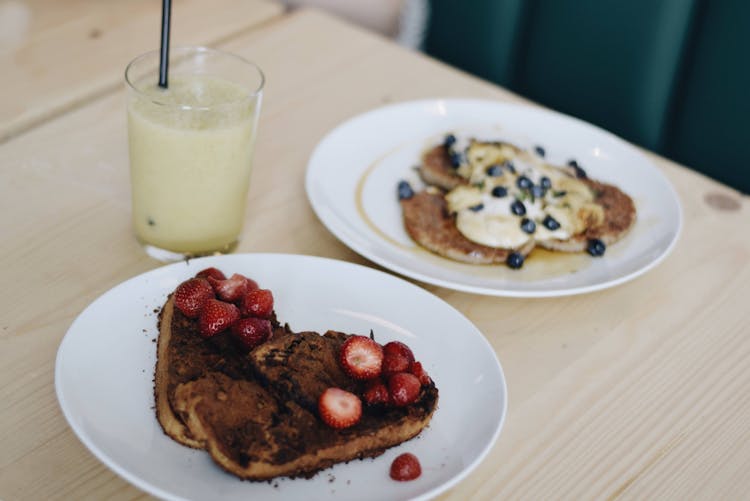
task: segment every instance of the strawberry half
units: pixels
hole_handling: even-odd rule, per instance
[[[250,317],[248,318],[241,318],[232,324],[231,329],[233,335],[245,349],[250,350],[266,341],[271,337],[272,331],[272,327],[269,320]]]
[[[417,378],[423,386],[428,386],[432,381],[425,369],[422,366],[421,362],[415,361],[410,365],[409,370],[410,373],[417,377]]]
[[[354,394],[338,388],[330,387],[323,392],[319,398],[318,405],[319,414],[322,420],[329,426],[336,429],[343,429],[354,425],[360,420],[362,413],[362,407],[361,400]]]
[[[200,271],[196,275],[197,278],[205,278],[212,277],[218,280],[225,280],[226,278],[223,272],[218,269],[214,267],[210,267]]]
[[[399,353],[384,353],[382,365],[382,375],[387,378],[395,374],[408,371],[410,364],[409,358]]]
[[[240,318],[240,313],[238,308],[233,304],[215,299],[209,299],[202,308],[198,321],[200,334],[205,338],[209,338],[227,329],[236,321]]]
[[[421,384],[418,378],[412,374],[403,372],[393,375],[388,382],[388,387],[390,394],[392,404],[396,406],[405,406],[416,401],[419,396],[421,388]]]
[[[365,380],[374,378],[380,375],[383,358],[383,351],[381,346],[373,340],[368,337],[362,336],[351,336],[342,344],[339,355],[339,362],[342,368],[350,377],[360,380]]]
[[[174,304],[184,315],[190,318],[196,318],[207,301],[214,298],[214,292],[211,286],[207,280],[202,278],[192,278],[180,284],[176,289],[174,295]]]
[[[390,400],[390,395],[386,386],[380,379],[374,379],[369,382],[367,387],[364,392],[363,397],[364,402],[369,406],[380,405],[386,405]]]
[[[242,315],[245,316],[253,316],[263,318],[269,318],[273,311],[274,301],[273,296],[271,291],[267,289],[254,289],[256,290],[251,290],[244,295],[240,306]]]
[[[404,453],[395,458],[390,469],[390,477],[395,480],[400,481],[409,481],[418,478],[421,474],[421,466],[417,457],[410,453]]]
[[[243,298],[248,290],[248,279],[242,275],[235,273],[229,279],[219,280],[210,276],[207,279],[213,288],[217,296],[224,301],[233,303]]]

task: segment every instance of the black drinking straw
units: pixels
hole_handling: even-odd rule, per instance
[[[161,37],[160,56],[159,79],[158,85],[163,88],[168,88],[168,67],[169,51],[170,29],[171,7],[171,0],[162,0],[162,20]]]

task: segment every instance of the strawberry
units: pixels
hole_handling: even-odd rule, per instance
[[[364,401],[368,406],[380,405],[384,405],[388,403],[390,399],[390,395],[386,386],[380,379],[373,379],[368,384],[363,395]]]
[[[321,419],[329,426],[336,429],[346,428],[354,425],[360,420],[362,413],[362,407],[361,400],[354,394],[338,388],[330,387],[320,395],[318,402],[318,409]]]
[[[398,353],[393,353],[389,354],[384,352],[382,364],[382,375],[385,377],[389,377],[395,374],[408,371],[410,364],[410,362],[408,358]]]
[[[384,355],[388,356],[399,355],[407,358],[408,362],[411,363],[415,361],[415,358],[411,349],[405,344],[401,342],[397,341],[393,341],[386,343],[383,347]]]
[[[220,280],[210,276],[207,279],[213,288],[217,296],[221,299],[227,302],[235,302],[242,299],[248,291],[248,279],[242,275],[235,273],[228,279]]]
[[[266,341],[271,337],[272,328],[269,320],[249,317],[251,318],[241,318],[232,324],[231,329],[232,333],[242,346],[248,350],[252,349]]]
[[[192,278],[180,284],[176,289],[174,295],[174,302],[176,307],[186,316],[190,318],[197,318],[205,303],[210,299],[214,298],[214,292],[211,286],[207,280],[202,278]]]
[[[266,318],[270,317],[273,311],[274,302],[272,292],[267,289],[258,289],[250,291],[243,297],[240,308],[243,316],[253,316],[262,318]]]
[[[421,386],[419,379],[411,373],[401,372],[390,377],[388,381],[388,387],[391,398],[391,403],[396,406],[405,406],[416,401],[420,394]]]
[[[352,378],[362,380],[372,379],[380,375],[383,358],[383,351],[381,346],[373,340],[368,337],[362,336],[351,336],[342,344],[339,355],[339,363],[343,370]]]
[[[400,481],[409,481],[418,478],[421,474],[421,466],[417,457],[410,453],[403,453],[394,459],[391,465],[390,472],[390,477],[395,480]]]
[[[409,368],[409,372],[415,376],[420,381],[421,385],[425,386],[429,385],[432,381],[425,369],[424,369],[421,362],[416,361],[412,362]]]
[[[198,278],[205,278],[212,277],[218,280],[225,280],[226,278],[223,272],[214,267],[209,267],[197,273],[196,276]]]
[[[205,304],[200,313],[199,320],[199,333],[205,338],[209,338],[227,329],[236,321],[240,318],[240,313],[237,307],[233,304],[215,299],[209,299]]]

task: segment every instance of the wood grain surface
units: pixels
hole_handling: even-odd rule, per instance
[[[483,297],[424,285],[465,314],[486,335],[504,367],[509,389],[509,413],[501,436],[484,463],[441,499],[741,499],[750,491],[750,364],[750,234],[748,197],[684,167],[650,155],[680,193],[685,225],[675,250],[662,264],[638,279],[615,288],[583,296],[531,300]],[[75,317],[97,296],[125,279],[161,265],[144,255],[132,235],[125,122],[122,89],[115,89],[43,123],[0,146],[0,428],[4,437],[0,449],[0,498],[7,500],[46,499],[149,499],[98,462],[73,435],[59,409],[52,385],[56,348]],[[266,251],[318,255],[374,266],[337,241],[314,216],[304,193],[304,172],[311,150],[332,127],[353,115],[390,102],[429,97],[475,97],[521,102],[515,95],[316,11],[298,11],[218,44],[258,62],[268,77],[243,238],[237,252]],[[106,75],[119,78],[122,64]],[[75,91],[72,81],[65,81],[66,93]]]

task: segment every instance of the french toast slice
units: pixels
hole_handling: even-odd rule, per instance
[[[274,332],[272,338],[248,353],[238,350],[227,332],[206,340],[199,335],[196,321],[186,317],[176,308],[171,295],[160,312],[155,383],[156,415],[167,436],[187,446],[206,449],[216,463],[225,470],[244,479],[267,480],[278,476],[307,477],[338,462],[380,455],[388,448],[399,444],[419,434],[429,423],[438,401],[438,391],[433,383],[422,388],[417,401],[405,407],[365,407],[360,421],[350,428],[336,430],[325,424],[317,414],[317,399],[326,388],[333,386],[360,393],[364,385],[348,377],[339,366],[337,355],[341,345],[350,335],[331,331],[323,335],[312,332],[292,333],[287,326],[282,327],[274,320]]]
[[[195,381],[179,385],[176,391],[175,409],[184,419],[192,434],[205,445],[215,462],[227,471],[243,479],[266,480],[279,476],[308,477],[336,463],[380,455],[388,448],[399,444],[419,434],[429,423],[438,401],[438,389],[432,384],[422,389],[418,400],[406,407],[365,408],[359,422],[350,428],[335,430],[321,421],[313,404],[328,385],[341,383],[355,392],[359,384],[348,378],[339,368],[334,355],[348,335],[330,332],[322,336],[311,331],[298,334],[288,333],[272,339],[254,350],[248,357],[259,375],[257,381],[235,380],[221,373],[210,373]]]

